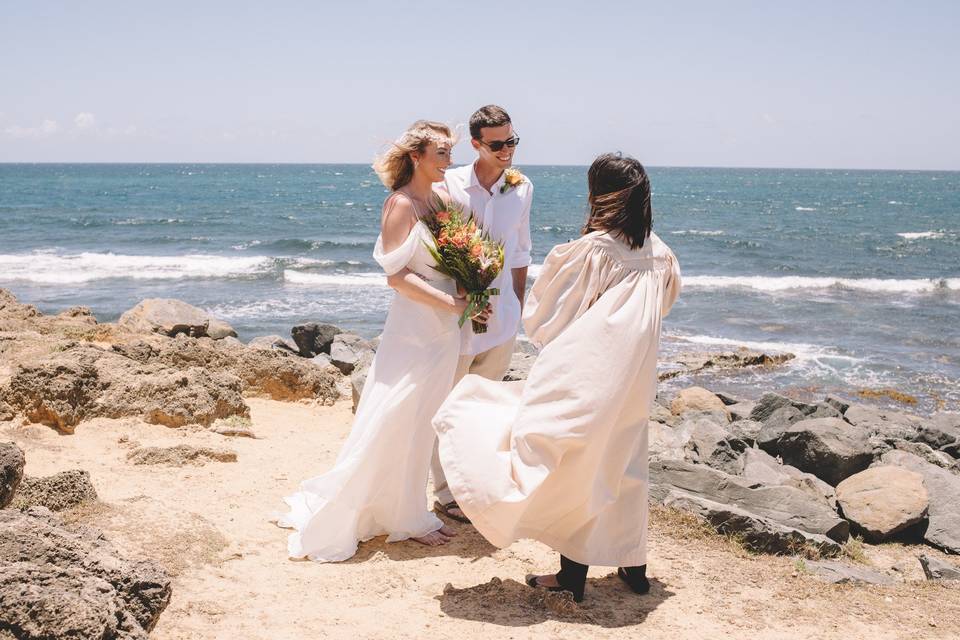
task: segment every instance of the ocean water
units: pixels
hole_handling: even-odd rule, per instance
[[[679,302],[665,323],[664,353],[744,346],[793,352],[799,357],[788,366],[701,377],[701,383],[754,397],[773,388],[817,395],[889,387],[918,396],[919,410],[960,409],[960,173],[820,170],[651,168],[656,231],[673,249],[681,262],[685,286]],[[0,164],[0,285],[48,313],[76,304],[89,305],[100,320],[112,320],[145,297],[176,297],[199,306],[230,322],[244,339],[271,333],[288,335],[292,325],[305,321],[330,321],[369,336],[379,333],[392,293],[371,257],[385,190],[367,166],[351,165]],[[520,166],[536,185],[532,222],[535,267],[553,245],[576,237],[585,215],[586,167]]]

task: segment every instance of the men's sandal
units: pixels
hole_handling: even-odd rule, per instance
[[[467,524],[472,523],[465,515],[458,515],[451,512],[451,509],[460,509],[458,505],[456,501],[452,501],[445,504],[442,504],[438,502],[435,503],[434,508],[447,517],[456,521]],[[461,514],[464,513],[460,510]]]

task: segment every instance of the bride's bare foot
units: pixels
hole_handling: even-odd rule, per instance
[[[560,587],[555,574],[544,575],[536,576],[532,579],[535,581],[536,586],[549,588],[554,587]]]
[[[413,537],[412,540],[428,546],[437,546],[445,544],[450,540],[450,537],[446,536],[439,530],[420,537]]]
[[[455,537],[457,535],[456,531],[449,526],[444,524],[438,531],[443,535],[449,538]]]

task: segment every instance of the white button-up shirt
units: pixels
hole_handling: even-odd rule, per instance
[[[519,330],[521,314],[520,302],[513,288],[512,269],[526,267],[531,263],[530,213],[534,187],[526,177],[523,183],[500,194],[505,178],[503,174],[489,191],[480,184],[473,164],[446,170],[445,179],[446,188],[452,199],[464,206],[466,212],[472,212],[479,225],[494,239],[503,243],[505,260],[503,271],[490,286],[499,289],[500,295],[490,297],[492,309],[487,332],[482,334],[473,334],[470,321],[465,323],[461,335],[461,354],[475,355],[505,343],[514,337]]]

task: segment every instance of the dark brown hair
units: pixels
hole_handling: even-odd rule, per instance
[[[469,123],[470,136],[475,139],[480,140],[482,135],[481,130],[482,128],[503,126],[512,122],[510,117],[504,109],[496,105],[487,105],[477,110],[471,117]]]
[[[589,201],[590,209],[586,223],[582,229],[583,235],[600,229],[623,237],[633,250],[642,247],[652,231],[651,188],[649,178],[642,164],[635,159],[617,152],[604,154],[596,158],[588,171]]]

